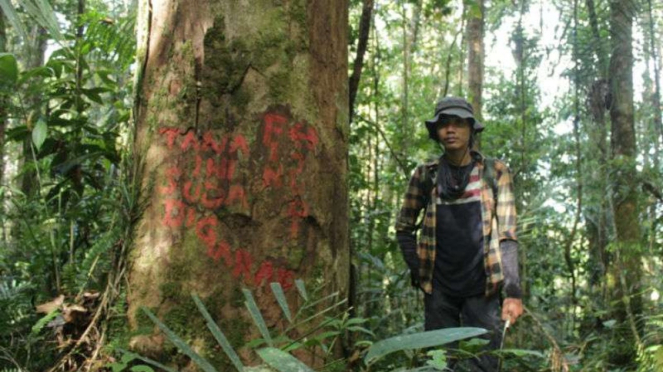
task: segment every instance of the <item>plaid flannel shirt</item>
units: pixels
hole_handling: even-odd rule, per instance
[[[516,234],[516,211],[513,190],[512,178],[507,166],[499,160],[494,160],[494,175],[497,186],[497,197],[493,198],[493,186],[486,183],[484,179],[484,156],[474,150],[472,155],[478,159],[477,165],[482,184],[481,189],[481,209],[483,226],[484,263],[486,274],[486,296],[497,292],[499,285],[504,279],[499,241],[507,239],[517,241]],[[421,288],[427,293],[432,293],[432,283],[436,251],[436,201],[438,194],[437,187],[433,186],[431,190],[416,250],[419,261],[419,276]],[[422,186],[425,179],[431,170],[437,169],[439,160],[417,166],[410,180],[404,199],[402,207],[396,221],[396,231],[414,234],[418,228],[417,220],[426,200]],[[433,178],[433,185],[438,184]]]

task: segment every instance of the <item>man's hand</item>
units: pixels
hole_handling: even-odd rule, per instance
[[[521,299],[513,298],[507,298],[503,300],[502,309],[502,314],[501,318],[505,321],[509,320],[512,325],[516,322],[517,318],[523,313],[523,307]]]

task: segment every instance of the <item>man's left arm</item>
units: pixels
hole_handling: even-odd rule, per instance
[[[505,298],[502,305],[502,320],[509,320],[512,325],[523,312],[522,299],[521,301],[522,294],[520,282],[518,262],[518,244],[516,234],[516,229],[517,219],[515,201],[513,190],[512,178],[508,168],[501,162],[498,170],[497,189],[497,205],[496,210],[498,223],[501,259],[504,282],[504,286]]]

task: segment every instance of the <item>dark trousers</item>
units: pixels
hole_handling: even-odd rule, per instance
[[[500,297],[498,293],[489,297],[482,295],[470,297],[456,297],[447,295],[438,290],[434,289],[432,294],[425,294],[425,331],[454,327],[478,327],[486,329],[490,332],[481,337],[490,341],[486,346],[485,351],[499,349],[502,333],[500,311]],[[496,372],[498,367],[498,360],[496,356],[483,355],[460,362],[450,361],[449,366],[454,371],[465,371]],[[458,342],[445,347],[458,349]]]

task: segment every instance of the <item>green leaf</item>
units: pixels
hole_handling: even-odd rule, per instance
[[[475,353],[479,351],[483,346],[487,345],[490,341],[485,339],[477,338],[472,338],[472,339],[465,341],[461,341],[459,345],[459,348],[464,351],[470,352],[471,353]]]
[[[244,370],[244,366],[241,362],[240,359],[226,337],[215,322],[214,322],[209,313],[198,296],[194,294],[192,296],[199,310],[207,322],[207,326],[214,336],[217,341],[231,361],[237,370],[241,372]]]
[[[101,94],[109,92],[110,90],[106,88],[102,87],[96,87],[98,88],[83,89],[81,90],[83,95],[85,96],[92,101],[99,104],[103,104],[103,100],[101,96]]]
[[[265,322],[252,294],[248,289],[244,288],[242,290],[246,299],[245,304],[250,314],[261,334],[269,346],[273,346],[273,342],[272,340]]]
[[[308,301],[308,295],[305,286],[304,282],[300,279],[296,279],[295,282],[295,284],[300,294],[305,301]]]
[[[59,24],[56,17],[56,13],[47,0],[18,0],[18,2],[23,8],[39,25],[47,30],[52,38],[61,45],[64,45],[65,39],[59,28]]]
[[[121,372],[125,369],[127,365],[123,363],[115,362],[113,363],[109,363],[105,366],[107,367],[110,367],[112,372]]]
[[[281,372],[313,372],[313,370],[289,354],[281,350],[274,348],[265,348],[257,351],[260,358],[272,367]]]
[[[362,340],[354,343],[355,347],[369,347],[373,345],[374,344],[373,341],[367,340]]]
[[[33,337],[38,335],[41,331],[48,323],[59,315],[60,315],[60,311],[56,309],[52,311],[43,317],[38,320],[37,323],[35,323],[31,329],[31,334]]]
[[[19,85],[23,84],[32,79],[36,77],[40,77],[44,78],[53,77],[55,73],[53,69],[49,67],[44,66],[40,66],[35,68],[23,71],[19,75],[19,79],[18,77],[17,84]]]
[[[494,350],[493,353],[498,354],[511,354],[517,357],[530,356],[535,356],[541,358],[545,358],[544,354],[538,351],[522,349],[503,349],[501,350]]]
[[[398,336],[376,342],[369,349],[365,359],[366,363],[371,363],[386,355],[397,351],[417,349],[443,345],[449,343],[463,339],[479,336],[488,332],[484,329],[480,328],[464,327],[466,328],[449,328],[445,329]]]
[[[446,354],[444,350],[432,350],[427,353],[428,356],[432,357],[432,360],[427,361],[427,365],[433,367],[437,369],[443,370],[447,367],[447,363]]]
[[[47,126],[45,122],[40,119],[32,131],[32,139],[33,143],[38,150],[40,149],[46,139],[47,135]]]
[[[349,327],[349,325],[361,324],[367,322],[367,320],[366,318],[356,317],[358,318],[353,318],[349,319],[346,323]]]
[[[18,78],[18,67],[16,59],[14,55],[9,53],[0,53],[0,83],[10,85],[14,85]]]
[[[255,349],[266,344],[265,340],[262,338],[255,338],[245,343],[243,346],[248,349]]]
[[[158,368],[167,372],[179,372],[158,362],[149,358],[141,356],[141,355],[131,352],[121,348],[117,348],[117,350],[125,354],[126,355],[132,355],[133,359],[137,359],[154,366]]]
[[[149,310],[143,307],[142,309],[148,316],[160,329],[178,349],[188,356],[205,372],[218,372],[209,362],[197,353],[177,335],[163,323]]]
[[[329,331],[323,332],[315,336],[315,339],[319,340],[323,340],[329,338],[334,337],[341,334],[341,332],[339,331],[333,330],[335,331]]]
[[[278,303],[282,309],[285,315],[289,322],[292,322],[292,317],[283,289],[280,283],[275,282],[270,284],[272,291],[276,298]]]
[[[5,17],[11,25],[23,39],[27,42],[27,34],[23,24],[15,11],[15,7],[11,2],[11,0],[0,0],[0,8]]]
[[[604,320],[603,325],[607,328],[612,328],[616,325],[617,321],[613,319],[605,321]]]
[[[301,325],[313,320],[318,317],[323,315],[332,310],[342,305],[347,302],[347,299],[343,299],[343,300],[336,303],[314,314],[303,320],[299,321],[299,322],[288,327],[288,330],[294,329]],[[335,295],[338,293],[337,291]],[[330,323],[334,321],[332,319],[332,321]]]
[[[135,366],[131,367],[130,371],[135,372],[154,372],[154,371],[151,367],[144,365],[137,365],[139,366]]]
[[[375,334],[371,331],[363,327],[357,326],[351,326],[347,328],[350,331],[358,332],[362,332],[375,337]]]

